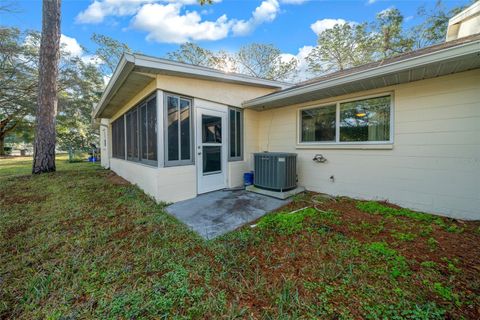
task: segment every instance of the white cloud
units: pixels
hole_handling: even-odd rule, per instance
[[[188,41],[211,40],[217,40],[225,38],[231,33],[235,35],[245,35],[250,33],[261,24],[273,21],[277,16],[280,10],[279,0],[264,0],[254,10],[250,19],[246,20],[229,19],[225,14],[214,20],[202,20],[202,14],[206,14],[205,9],[198,12],[194,10],[184,10],[185,6],[198,4],[198,0],[94,0],[86,9],[77,15],[76,20],[79,23],[93,24],[102,22],[108,16],[134,16],[130,24],[133,28],[147,32],[147,40],[170,43],[182,43]],[[286,3],[299,3],[306,0],[282,0]],[[215,3],[222,0],[214,0]]]
[[[368,0],[367,3],[368,5],[373,4],[379,0]]]
[[[347,21],[343,19],[321,19],[323,20],[318,20],[310,26],[311,28],[317,35],[326,30],[329,29],[333,28],[336,24],[342,25],[346,23],[347,23]]]
[[[241,36],[246,35],[250,33],[259,25],[266,22],[270,22],[274,20],[280,10],[279,4],[277,0],[264,0],[252,13],[252,17],[248,20],[239,20],[234,22],[232,29],[234,35]]]
[[[79,57],[83,56],[83,49],[75,38],[69,37],[63,34],[61,34],[60,43],[64,50],[72,56]]]
[[[157,3],[187,5],[198,5],[198,0],[95,0],[87,7],[88,8],[77,15],[76,20],[78,23],[93,24],[102,23],[107,16],[130,16],[136,14],[141,7],[146,4]],[[212,0],[215,3],[221,2],[221,0]]]
[[[281,3],[290,4],[301,4],[310,0],[280,0]]]
[[[187,12],[183,14],[181,12],[182,4],[172,3],[167,5],[157,4],[147,4],[141,7],[131,23],[134,28],[148,32],[147,39],[159,42],[176,43],[181,43],[192,40],[217,40],[227,37],[231,24],[228,20],[226,15],[223,15],[215,21],[203,21],[199,13],[195,11]]]
[[[311,78],[316,75],[308,71],[308,63],[306,58],[315,47],[306,45],[298,49],[298,53],[295,55],[287,53],[282,54],[281,57],[282,61],[289,61],[294,57],[297,61],[297,66],[298,74],[294,78],[285,80],[292,83],[303,81]]]
[[[142,5],[146,3],[150,3],[156,1],[154,0],[96,0],[88,6],[87,9],[79,13],[76,18],[76,21],[80,23],[94,24],[103,22],[104,18],[111,15],[120,16],[126,16],[135,14]]]

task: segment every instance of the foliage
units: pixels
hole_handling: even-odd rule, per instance
[[[346,69],[351,67],[358,66],[373,61],[374,57],[374,39],[367,29],[367,24],[354,24],[347,23],[343,24],[336,24],[333,28],[325,30],[318,35],[318,42],[316,46],[307,57],[308,64],[311,71],[323,73]]]
[[[15,141],[32,142],[35,114],[36,98],[38,87],[38,67],[40,35],[37,31],[22,32],[14,28],[0,28],[0,64],[2,64],[2,73],[0,73],[0,128],[0,140],[8,135],[16,137]],[[103,86],[103,79],[95,65],[70,54],[62,46],[58,80],[58,104],[56,121],[57,141],[61,149],[83,149],[98,140],[98,134],[91,124],[91,113],[93,106],[99,99]]]
[[[0,72],[0,156],[3,152],[4,140],[8,134],[12,132],[16,129],[22,129],[31,131],[33,127],[33,116],[35,112],[36,96],[38,84],[38,47],[33,42],[28,40],[38,36],[36,33],[30,31],[26,32],[22,32],[16,28],[0,27],[0,64],[2,72]]]
[[[132,51],[128,45],[119,41],[108,36],[96,33],[92,33],[91,39],[97,46],[95,51],[95,55],[101,62],[101,70],[104,75],[108,76],[112,75],[122,56],[124,52],[130,53]]]
[[[376,34],[375,40],[377,49],[381,59],[389,58],[389,57],[406,52],[411,51],[413,47],[413,39],[404,35],[404,31],[402,25],[404,18],[398,9],[394,8],[390,8],[379,12],[376,16],[376,20],[373,29]]]
[[[286,60],[282,59],[281,52],[277,47],[271,44],[252,43],[241,47],[235,56],[235,61],[239,69],[242,73],[261,78],[273,80],[283,80],[295,77],[298,61],[294,58]]]
[[[442,0],[437,0],[433,9],[428,10],[428,8],[424,5],[418,8],[418,14],[423,20],[420,24],[412,28],[411,32],[416,40],[415,48],[419,48],[444,42],[446,37],[449,19],[464,10],[469,4],[465,5],[461,5],[448,10],[445,7]],[[472,0],[471,3],[475,2],[477,0]]]
[[[196,44],[191,42],[187,42],[180,45],[178,50],[167,53],[167,58],[173,60],[185,63],[207,67],[216,69],[227,72],[232,72],[236,71],[235,62],[231,56],[226,52],[221,50],[216,52],[203,48]]]

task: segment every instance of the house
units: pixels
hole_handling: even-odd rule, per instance
[[[478,25],[466,34],[459,34],[461,23],[478,14],[474,12],[454,23],[447,42],[385,60],[341,71],[294,85],[199,67],[137,54],[124,54],[93,114],[100,123],[102,164],[138,186],[159,201],[175,202],[195,197],[199,194],[243,185],[243,173],[253,170],[253,152],[280,151],[297,153],[298,182],[308,190],[363,199],[385,200],[412,209],[464,219],[480,219],[480,34],[469,35],[472,30],[480,32]],[[328,160],[324,164],[312,160],[318,153]]]

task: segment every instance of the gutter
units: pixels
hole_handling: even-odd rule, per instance
[[[304,85],[297,88],[289,89],[243,102],[242,105],[245,108],[253,108],[279,100],[293,97],[328,88],[347,84],[352,82],[385,75],[417,67],[435,62],[452,59],[474,53],[480,53],[480,39],[472,42],[467,43],[450,48],[395,62],[383,66],[379,66],[366,70],[332,79]]]

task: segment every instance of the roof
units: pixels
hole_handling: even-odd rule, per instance
[[[471,36],[405,53],[391,58],[335,72],[309,80],[279,91],[244,102],[243,107],[257,109],[266,109],[313,101],[336,96],[420,80],[456,73],[473,69],[480,68],[480,33]]]
[[[124,105],[153,80],[157,74],[177,76],[189,78],[218,81],[266,88],[281,89],[292,86],[292,84],[249,76],[241,74],[231,73],[221,71],[211,68],[203,67],[154,57],[140,54],[131,54],[125,53],[119,62],[109,82],[93,112],[93,118],[110,117],[115,113],[118,107]]]

